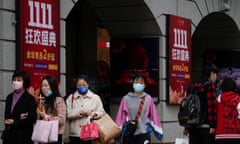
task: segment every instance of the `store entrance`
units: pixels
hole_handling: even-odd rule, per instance
[[[203,18],[197,27],[192,37],[192,77],[194,82],[201,79],[206,79],[202,77],[202,70],[204,65],[214,63],[219,69],[223,70],[233,67],[239,69],[240,67],[240,63],[236,63],[238,62],[233,58],[240,57],[240,32],[236,24],[232,18],[228,15],[222,12],[215,12],[210,14]]]
[[[103,0],[99,1],[93,0],[83,0],[76,2],[66,19],[66,81],[67,93],[71,91],[72,87],[72,81],[78,74],[86,74],[90,79],[90,85],[91,89],[101,96],[106,111],[108,112],[111,98],[110,81],[110,73],[112,66],[110,61],[111,57],[110,52],[110,41],[113,39],[125,39],[129,38],[133,39],[137,39],[145,37],[156,37],[161,35],[160,29],[153,15],[144,1],[135,0],[131,1],[125,0],[118,0],[114,3],[108,0]],[[159,39],[155,40],[159,43]],[[157,49],[159,49],[159,45],[157,45]],[[156,51],[155,54],[159,54]]]

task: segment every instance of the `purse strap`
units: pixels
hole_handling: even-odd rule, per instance
[[[136,115],[135,120],[138,120],[140,116],[142,109],[145,101],[145,97],[144,95],[141,99],[141,101],[139,105],[138,110]]]
[[[74,94],[72,94],[71,101],[71,107],[73,108],[74,96]]]

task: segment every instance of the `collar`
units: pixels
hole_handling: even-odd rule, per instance
[[[14,91],[14,95],[21,95],[26,91],[24,89],[18,92]]]
[[[133,92],[129,92],[128,95],[132,97],[141,98],[149,94],[147,94],[147,93],[143,91],[141,95],[137,96],[135,96]]]
[[[77,90],[74,94],[74,97],[77,99],[82,97],[82,98],[86,99],[84,98],[92,98],[93,94],[89,89],[88,92],[84,95],[79,94]]]

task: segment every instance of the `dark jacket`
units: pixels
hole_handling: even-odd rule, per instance
[[[36,105],[34,97],[29,94],[29,93],[25,91],[19,99],[14,108],[11,114],[11,107],[12,103],[13,93],[12,93],[7,96],[5,110],[5,119],[14,119],[14,124],[11,125],[9,131],[9,135],[8,139],[3,141],[3,144],[31,144],[33,143],[31,139],[31,137],[33,129],[33,125],[36,120]],[[20,118],[20,114],[25,113],[27,112],[28,113],[28,117],[25,119],[21,120]],[[9,127],[7,126],[9,125],[5,125],[5,128]]]

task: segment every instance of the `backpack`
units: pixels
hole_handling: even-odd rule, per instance
[[[211,84],[209,82],[205,82],[203,85],[201,82],[197,82],[189,86],[187,94],[187,97],[183,99],[180,103],[178,115],[178,120],[180,125],[186,127],[191,127],[199,125],[203,122],[203,115],[206,115],[200,112],[203,110],[201,108],[202,103],[201,100],[203,100],[203,96],[201,96],[205,93],[207,84]]]

